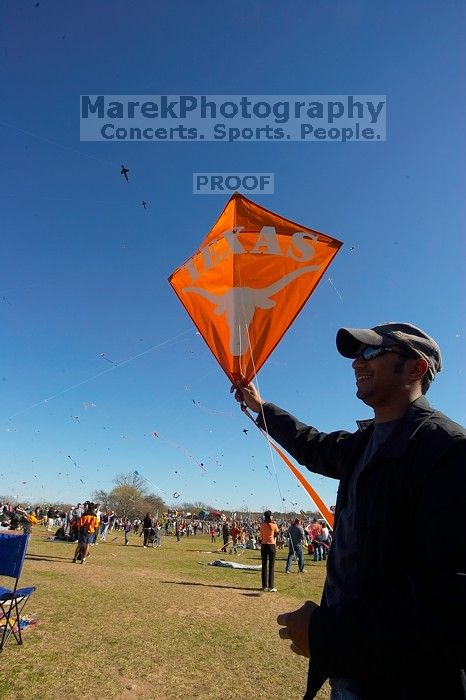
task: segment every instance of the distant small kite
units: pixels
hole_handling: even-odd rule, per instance
[[[115,365],[117,364],[106,356],[106,353],[101,353],[100,356],[101,358],[105,359],[105,360],[113,365]]]
[[[242,432],[245,434],[249,433],[248,432],[248,429],[244,428]]]
[[[148,205],[147,202],[146,203],[143,199],[142,204],[143,207],[146,211]]]
[[[176,499],[180,497],[180,494],[179,493],[175,491],[173,494],[173,497]]]
[[[127,182],[129,182],[129,176],[128,178],[129,170],[129,169],[124,166],[126,165],[122,164],[121,167],[120,173],[124,176]]]

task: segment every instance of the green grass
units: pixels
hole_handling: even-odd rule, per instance
[[[320,600],[325,573],[324,564],[306,561],[306,573],[300,576],[295,572],[289,576],[284,575],[286,550],[279,551],[276,566],[277,595],[260,592],[260,572],[225,569],[200,565],[222,556],[218,553],[211,554],[210,538],[198,536],[176,542],[175,537],[165,537],[160,549],[143,549],[141,539],[133,535],[130,546],[123,546],[123,534],[110,534],[107,542],[91,548],[91,555],[84,566],[71,563],[74,545],[44,541],[44,530],[35,528],[20,583],[38,586],[25,611],[39,617],[39,623],[24,635],[24,645],[20,647],[10,641],[0,657],[0,664],[9,671],[0,675],[0,698],[7,700],[48,700],[52,697],[65,696],[68,700],[104,697],[108,700],[176,700],[197,698],[201,700],[262,699],[286,700],[303,697],[308,661],[293,654],[278,636],[277,614],[299,607],[307,599]],[[260,564],[259,552],[247,551],[239,557],[227,556],[243,563]],[[329,691],[324,688],[318,700],[327,700]]]

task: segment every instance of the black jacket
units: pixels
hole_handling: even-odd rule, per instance
[[[360,601],[329,609],[324,601],[312,616],[309,633],[311,655],[306,700],[311,700],[327,677],[355,678],[362,689],[364,700],[466,699],[466,517],[466,430],[432,408],[423,396],[411,404],[406,414],[368,464],[358,480],[355,525],[359,554],[357,564]],[[364,422],[357,433],[342,432],[323,433],[303,424],[273,404],[264,404],[264,415],[268,431],[297,461],[313,471],[340,480],[336,505],[334,546],[338,547],[338,516],[347,496],[351,474],[373,431],[373,421]],[[257,424],[265,426],[260,415]]]

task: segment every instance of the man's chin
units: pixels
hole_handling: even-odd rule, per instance
[[[358,388],[356,394],[357,398],[359,399],[367,405],[372,407],[372,403],[369,392],[363,392],[365,391],[360,389],[362,388]]]

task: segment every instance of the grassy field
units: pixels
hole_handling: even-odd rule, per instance
[[[284,575],[286,550],[278,551],[276,567],[276,594],[260,592],[260,572],[223,569],[201,565],[222,556],[208,553],[212,548],[209,537],[196,536],[176,542],[174,537],[164,537],[161,549],[142,548],[142,539],[133,535],[129,546],[123,546],[123,533],[109,533],[108,541],[91,548],[91,554],[85,565],[71,563],[75,545],[47,541],[43,529],[36,527],[30,542],[21,583],[36,585],[37,589],[25,611],[39,618],[39,624],[25,632],[23,646],[18,646],[11,639],[1,655],[0,698],[7,700],[39,700],[87,698],[169,700],[300,699],[304,692],[308,661],[291,653],[287,643],[278,638],[277,614],[297,608],[307,599],[320,600],[325,573],[324,562],[312,563],[306,554],[306,572],[299,577],[295,563],[292,575]],[[242,563],[260,564],[260,552],[247,551],[236,559]],[[318,700],[328,700],[328,688],[323,688]]]

